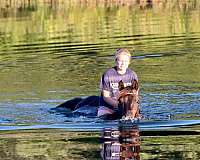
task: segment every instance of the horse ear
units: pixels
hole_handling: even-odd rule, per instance
[[[124,89],[124,84],[122,80],[118,83],[119,92],[120,91]]]
[[[139,86],[138,82],[135,78],[132,82],[132,88],[136,90],[138,90]]]

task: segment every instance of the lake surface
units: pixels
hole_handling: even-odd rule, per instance
[[[117,2],[113,3],[96,1],[86,3],[82,1],[64,1],[60,0],[56,1],[45,1],[41,0],[28,2],[24,1],[13,1],[8,2],[3,0],[0,5],[0,122],[0,129],[5,130],[11,130],[11,126],[33,126],[42,125],[49,126],[59,124],[59,129],[64,129],[68,125],[76,125],[78,130],[80,126],[77,124],[86,124],[92,126],[91,130],[95,130],[96,124],[103,126],[104,122],[98,119],[93,119],[84,117],[70,118],[62,114],[51,112],[51,109],[71,98],[78,97],[83,97],[91,95],[99,95],[99,80],[103,72],[114,64],[113,55],[114,51],[118,48],[124,47],[129,49],[133,54],[130,66],[138,75],[140,84],[141,106],[141,111],[147,121],[166,120],[170,117],[175,120],[200,119],[200,2],[195,0],[187,1],[154,1],[151,3],[143,3],[139,1],[129,1],[123,3]],[[190,147],[191,155],[191,159],[199,159],[199,150],[192,152],[191,148],[200,144],[191,140],[192,145]],[[162,147],[166,147],[162,139],[155,143],[153,138],[148,138],[148,143],[153,144],[159,143]],[[185,139],[183,136],[178,140],[180,144],[184,145]],[[151,147],[142,152],[149,153],[149,150],[153,151],[157,147]],[[10,143],[5,142],[1,137],[2,145],[9,144],[6,148],[10,148]],[[175,145],[170,148],[166,149],[168,154]],[[1,131],[2,135],[7,135],[6,131]],[[8,142],[14,140],[7,138]],[[183,149],[183,153],[189,151]],[[33,134],[38,131],[33,130]],[[190,138],[195,139],[195,135]],[[51,139],[47,134],[48,140]]]

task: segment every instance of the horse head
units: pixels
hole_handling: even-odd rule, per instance
[[[121,113],[121,116],[126,119],[130,119],[139,118],[140,115],[139,114],[140,109],[139,108],[139,98],[138,93],[139,85],[137,81],[135,79],[130,86],[127,86],[125,87],[123,82],[121,80],[119,83],[119,96],[118,98],[119,106],[118,106]]]

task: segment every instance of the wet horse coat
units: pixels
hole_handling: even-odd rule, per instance
[[[119,102],[119,103],[118,107],[121,113],[121,118],[130,119],[140,118],[140,114],[139,99],[138,92],[139,86],[137,81],[135,79],[130,86],[124,87],[124,85],[122,81],[119,82],[119,91],[120,91],[118,100]]]

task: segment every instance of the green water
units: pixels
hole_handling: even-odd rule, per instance
[[[126,6],[100,7],[102,6],[92,7],[71,5],[61,6],[52,6],[48,4],[38,3],[21,7],[5,8],[2,3],[0,26],[0,53],[1,67],[0,74],[1,80],[0,84],[1,92],[1,101],[15,101],[19,99],[28,98],[49,99],[69,98],[78,95],[98,94],[98,84],[100,76],[104,70],[113,65],[112,57],[115,49],[119,47],[125,47],[129,48],[131,52],[135,51],[134,56],[139,58],[132,61],[131,68],[137,72],[140,79],[141,85],[154,83],[163,85],[157,88],[160,92],[166,85],[173,86],[177,86],[181,93],[187,91],[192,92],[199,91],[199,85],[200,77],[199,70],[200,66],[199,59],[199,38],[200,34],[199,7],[199,2],[188,3],[186,8],[181,8],[182,2],[176,3],[164,2],[161,6],[155,3],[152,8],[140,9],[139,5],[134,5],[130,7]],[[146,91],[151,89],[149,86],[141,88]],[[58,92],[54,95],[53,91]]]
[[[124,1],[124,4],[119,3],[88,1],[88,3],[73,0],[67,1],[60,0],[56,1],[49,1],[37,0],[29,1],[1,0],[0,6],[0,126],[11,125],[54,124],[58,123],[64,125],[66,121],[74,121],[62,115],[49,113],[49,110],[68,99],[78,96],[99,95],[99,80],[103,72],[114,64],[113,53],[117,47],[127,47],[134,55],[129,67],[138,73],[141,91],[141,112],[148,119],[167,119],[170,114],[173,119],[199,119],[200,111],[200,8],[200,2],[196,0],[185,1],[169,0],[154,1],[148,4],[141,1]],[[62,130],[29,130],[31,131],[12,132],[0,131],[0,159],[100,159],[100,152],[101,144],[97,141],[99,133],[66,132]],[[154,131],[152,136],[142,136],[140,155],[141,159],[199,159],[199,135],[171,135],[159,136]],[[88,118],[86,123],[94,127],[93,120]],[[86,121],[82,118],[81,122]],[[75,123],[80,121],[76,119]]]
[[[0,116],[3,122],[24,123],[44,123],[62,121],[62,117],[54,117],[47,113],[48,109],[54,107],[68,99],[79,96],[99,95],[99,80],[103,72],[114,64],[113,58],[113,54],[117,47],[127,47],[132,52],[133,58],[130,66],[138,75],[140,83],[142,113],[149,118],[161,118],[165,119],[169,114],[175,117],[188,118],[199,118],[199,113],[200,95],[199,91],[200,87],[199,80],[200,82],[200,55],[200,39],[199,2],[194,0],[186,3],[177,1],[170,1],[154,2],[151,4],[139,3],[135,1],[123,4],[119,3],[94,2],[82,3],[78,1],[70,1],[68,2],[60,0],[52,4],[39,0],[28,3],[24,1],[20,3],[3,1],[0,6],[0,75],[1,79],[0,84]]]

